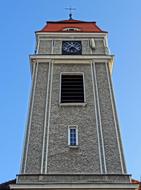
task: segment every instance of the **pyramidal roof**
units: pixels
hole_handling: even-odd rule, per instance
[[[85,33],[89,32],[100,33],[105,33],[105,31],[101,30],[96,24],[96,22],[90,22],[77,20],[71,19],[67,20],[55,21],[48,21],[47,23],[42,30],[38,31],[39,32],[87,32]]]

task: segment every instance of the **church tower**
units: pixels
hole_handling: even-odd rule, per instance
[[[100,29],[95,22],[86,22],[70,18],[69,20],[55,21],[49,21],[42,30],[36,32],[36,49],[34,55],[30,55],[30,59],[32,80],[32,86],[26,134],[20,174],[17,176],[16,185],[11,185],[11,189],[27,190],[32,189],[63,189],[67,190],[74,189],[92,189],[115,190],[123,189],[130,190],[137,187],[130,183],[130,175],[127,174],[126,169],[123,152],[118,121],[113,92],[111,78],[113,62],[113,57],[110,53],[108,46],[107,32]]]

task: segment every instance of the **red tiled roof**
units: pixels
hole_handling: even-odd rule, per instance
[[[134,184],[138,184],[139,186],[138,190],[141,190],[141,182],[137,180],[132,179],[131,183]]]
[[[87,22],[78,20],[74,20],[73,19],[69,20],[55,21],[51,21],[47,22],[47,23],[43,29],[38,32],[71,32],[63,29],[68,28],[76,28],[79,30],[70,31],[73,32],[89,32],[102,33],[106,31],[102,31],[96,24],[96,22]]]

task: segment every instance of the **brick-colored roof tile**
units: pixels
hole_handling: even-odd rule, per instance
[[[133,179],[132,179],[131,183],[134,184],[138,184],[139,186],[138,190],[141,190],[141,182],[137,180]]]
[[[47,22],[47,23],[43,29],[38,32],[89,32],[102,33],[106,31],[101,30],[96,24],[96,22],[88,22],[77,20],[75,20],[71,19],[73,20],[69,20],[55,21],[51,21]],[[64,30],[66,28],[78,28],[79,30],[70,31]]]

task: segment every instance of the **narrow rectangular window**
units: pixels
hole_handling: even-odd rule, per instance
[[[83,103],[84,101],[84,92],[83,75],[81,74],[77,75],[71,74],[73,75],[67,74],[69,75],[63,74],[62,73],[61,80],[61,103]]]
[[[68,144],[71,146],[77,146],[78,144],[78,130],[76,126],[71,126],[73,127],[69,127],[69,131],[67,132],[69,132],[68,137],[68,142],[69,140]]]

